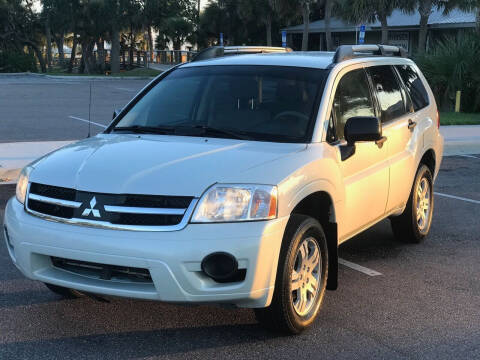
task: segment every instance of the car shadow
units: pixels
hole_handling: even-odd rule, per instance
[[[340,245],[339,250],[339,256],[348,260],[357,261],[366,261],[378,259],[395,258],[399,256],[410,245],[398,241],[394,236],[390,226],[390,221],[386,219],[366,230]]]
[[[36,341],[26,341],[14,342],[0,345],[0,358],[5,359],[14,354],[16,358],[43,359],[47,353],[49,358],[75,359],[82,358],[99,358],[103,359],[138,358],[161,356],[165,356],[238,345],[245,343],[260,343],[278,336],[272,334],[255,324],[190,327],[180,328],[168,328],[150,331],[130,331],[96,335],[65,337]]]

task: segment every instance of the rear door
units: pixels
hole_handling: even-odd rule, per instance
[[[376,96],[382,124],[383,135],[387,137],[388,149],[388,156],[390,167],[390,180],[388,201],[386,207],[386,213],[397,208],[403,207],[408,199],[412,179],[415,171],[414,166],[414,153],[419,140],[418,134],[415,130],[416,119],[409,95],[406,91],[394,67],[389,65],[381,65],[367,68]]]

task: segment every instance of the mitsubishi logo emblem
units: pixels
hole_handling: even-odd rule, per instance
[[[85,217],[90,215],[91,213],[94,217],[99,218],[100,218],[100,213],[98,209],[94,209],[97,204],[97,202],[95,196],[90,200],[90,208],[86,207],[82,214],[82,216],[84,216]]]

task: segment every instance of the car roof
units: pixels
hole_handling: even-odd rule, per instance
[[[182,68],[221,65],[259,65],[282,66],[303,67],[307,68],[326,69],[330,68],[336,65],[347,65],[362,62],[372,62],[378,64],[412,64],[411,60],[400,57],[371,56],[357,57],[337,63],[339,64],[334,63],[335,52],[308,51],[310,52],[295,52],[277,53],[255,54],[244,54],[240,55],[219,57],[215,58],[187,63],[180,66]]]

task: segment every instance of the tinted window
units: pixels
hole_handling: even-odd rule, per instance
[[[414,111],[417,111],[425,107],[429,104],[428,94],[422,82],[414,68],[412,66],[404,65],[397,65],[396,67],[410,95],[413,105]]]
[[[376,66],[368,68],[368,71],[372,79],[373,85],[376,91],[377,96],[381,112],[381,121],[384,122],[389,121],[405,114],[406,110],[405,104],[402,95],[401,89],[394,72],[390,66],[386,65],[384,66]]]
[[[336,132],[336,139],[329,138],[329,140],[343,139],[344,135],[344,127],[347,120],[352,117],[359,116],[376,116],[365,71],[362,69],[349,72],[342,77],[337,87],[333,103],[332,114],[334,120]]]
[[[258,140],[296,142],[305,142],[310,140],[312,124],[315,119],[318,108],[316,100],[319,93],[323,88],[324,70],[274,66],[204,66],[177,69],[163,79],[138,101],[126,115],[117,123],[115,127],[132,127],[130,126],[173,128],[176,135],[203,136],[197,129],[214,128],[242,134],[251,139]],[[214,136],[229,137],[226,132]]]

